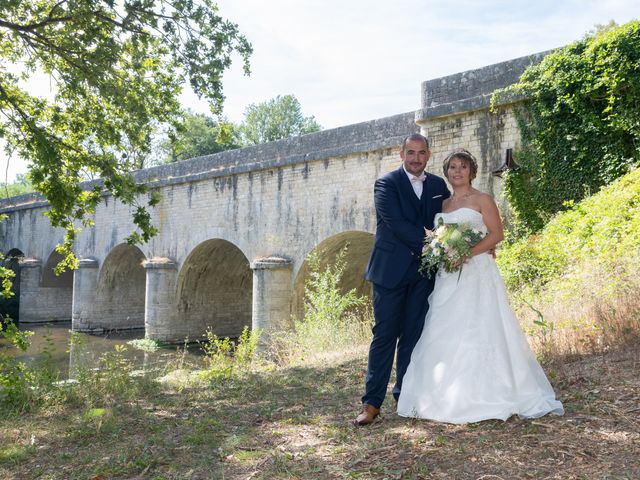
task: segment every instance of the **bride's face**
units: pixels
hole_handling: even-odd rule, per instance
[[[448,167],[447,174],[447,178],[450,184],[455,187],[459,185],[462,186],[471,185],[471,171],[469,163],[459,158],[453,158],[450,162]]]

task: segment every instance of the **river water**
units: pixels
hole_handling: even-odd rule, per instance
[[[129,360],[135,369],[161,369],[168,365],[174,368],[182,363],[191,366],[202,366],[202,353],[198,345],[165,346],[154,351],[143,351],[127,342],[144,338],[144,329],[110,332],[99,335],[74,332],[74,344],[71,346],[71,322],[60,322],[46,325],[39,324],[19,324],[20,330],[28,330],[34,332],[30,339],[31,343],[27,351],[23,352],[12,346],[5,339],[0,339],[0,352],[7,353],[29,364],[46,364],[60,371],[60,379],[72,378],[75,370],[81,366],[87,368],[100,368],[100,357],[109,352],[113,352],[118,344],[127,348],[121,354]]]

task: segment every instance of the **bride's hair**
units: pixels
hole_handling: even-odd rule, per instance
[[[456,158],[467,164],[470,170],[470,182],[476,178],[477,173],[478,169],[478,165],[476,160],[474,156],[467,150],[462,148],[452,151],[445,159],[443,165],[443,169],[444,175],[448,178],[447,174],[451,161]]]

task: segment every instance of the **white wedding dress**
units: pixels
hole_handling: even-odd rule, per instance
[[[562,415],[564,411],[543,371],[531,350],[508,301],[505,287],[492,255],[484,253],[470,259],[464,264],[461,274],[438,271],[434,290],[429,299],[430,305],[423,332],[412,354],[411,361],[404,377],[398,404],[398,414],[405,417],[422,418],[457,424],[493,419],[505,420],[515,414],[525,418],[536,418],[549,413]],[[482,231],[487,231],[480,213],[470,208],[461,208],[452,212],[437,214],[447,223],[464,224]]]

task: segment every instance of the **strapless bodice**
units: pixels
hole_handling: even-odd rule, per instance
[[[483,221],[482,214],[476,210],[467,207],[463,207],[449,212],[444,212],[436,214],[433,225],[438,226],[439,217],[443,219],[444,223],[449,224],[454,223],[478,230],[485,234],[487,233],[487,228]]]

